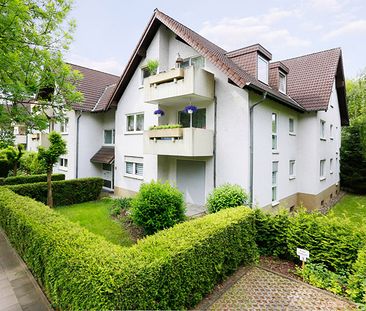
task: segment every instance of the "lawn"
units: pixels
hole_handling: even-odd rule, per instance
[[[332,209],[333,212],[336,216],[349,218],[355,225],[360,225],[364,226],[366,222],[366,196],[362,196],[350,194],[346,194]]]
[[[128,232],[124,228],[122,224],[116,220],[112,219],[109,213],[109,209],[112,205],[112,201],[102,200],[100,201],[96,201],[66,206],[55,208],[55,211],[65,216],[72,221],[77,223],[83,227],[96,234],[102,236],[107,240],[115,244],[125,246],[130,246],[134,243]]]

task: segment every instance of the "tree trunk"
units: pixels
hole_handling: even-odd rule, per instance
[[[53,206],[53,202],[52,189],[52,185],[51,181],[52,177],[52,168],[47,171],[47,204],[51,209]]]
[[[17,176],[17,163],[15,163],[13,169],[13,176]]]

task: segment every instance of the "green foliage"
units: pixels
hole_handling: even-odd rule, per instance
[[[16,176],[17,174],[18,167],[21,159],[24,153],[24,148],[21,144],[16,147],[12,146],[8,146],[8,147],[2,150],[2,158],[7,161],[7,165],[13,170],[13,176]]]
[[[247,205],[248,203],[248,196],[244,189],[238,185],[224,184],[214,189],[212,193],[208,195],[207,202],[207,206],[209,213],[214,213],[222,209],[240,206]]]
[[[14,185],[31,183],[46,182],[47,180],[47,175],[45,174],[40,174],[36,175],[32,175],[8,177],[6,178],[0,179],[0,185]],[[52,176],[52,180],[55,181],[65,180],[65,175],[63,174],[53,174]]]
[[[46,174],[47,170],[44,164],[38,158],[38,154],[37,152],[29,151],[25,151],[20,161],[19,171],[20,171],[24,174],[29,175],[42,174]]]
[[[168,183],[164,183],[152,181],[151,183],[144,183],[142,184],[138,193],[132,202],[131,217],[133,221],[144,229],[147,234],[151,234],[163,229],[168,228],[184,220],[185,218],[185,209],[183,195],[177,188],[173,187]]]
[[[167,125],[160,125],[156,126],[156,125],[150,127],[149,130],[154,130],[167,129],[182,128],[182,125],[180,124],[169,124]]]
[[[352,274],[349,279],[348,288],[347,293],[354,301],[366,304],[366,247],[359,250],[357,259],[352,267]]]
[[[253,263],[259,257],[254,239],[255,233],[253,213],[249,209],[243,208],[230,209],[211,215],[183,223],[142,240],[130,248],[123,248],[112,244],[67,220],[42,204],[14,194],[7,189],[0,188],[0,224],[17,250],[41,284],[56,310],[76,310],[186,309],[193,306],[219,282],[242,265]]]
[[[3,103],[0,107],[0,124],[10,127],[12,123],[23,124],[29,128],[46,129],[48,122],[49,109],[52,109],[54,118],[59,119],[63,118],[66,110],[71,109],[71,105],[82,101],[82,94],[76,91],[75,83],[81,78],[79,73],[72,70],[70,66],[63,61],[63,54],[67,49],[72,40],[71,35],[75,27],[74,21],[67,21],[67,16],[72,6],[72,0],[51,0],[47,1],[29,0],[8,0],[2,2],[0,8],[0,77],[0,99]],[[33,106],[28,105],[31,100]]]
[[[316,287],[327,290],[335,294],[340,295],[346,295],[347,281],[347,277],[346,273],[338,274],[328,270],[324,264],[314,264],[309,262],[305,264],[305,269],[297,268],[297,274],[301,276],[306,282]]]
[[[155,75],[157,72],[158,66],[159,68],[159,64],[158,60],[157,60],[152,59],[147,61],[147,65],[146,66],[150,74],[151,75]]]
[[[119,215],[120,215],[122,210],[126,210],[130,209],[132,200],[132,198],[128,198],[126,197],[124,198],[120,198],[110,199],[112,203],[112,204],[110,207],[109,212],[111,216],[115,217]]]
[[[54,163],[55,165],[58,161],[59,157],[67,152],[66,146],[66,142],[62,139],[62,137],[59,133],[55,132],[51,132],[48,136],[49,142],[50,140],[50,145],[47,149],[41,146],[39,148],[38,155],[38,159],[39,159],[41,164],[45,166],[47,170],[52,170]]]
[[[100,178],[94,177],[96,178],[83,178],[70,180],[56,181],[52,182],[54,202],[54,206],[68,205],[97,200],[102,190],[103,180]],[[9,186],[5,186],[20,195],[27,196],[43,203],[47,203],[47,182],[39,182],[35,183],[31,183]]]
[[[1,117],[0,119],[0,125],[1,123],[0,130],[0,149],[3,149],[8,147],[9,146],[13,146],[14,144],[15,138],[14,131],[12,126],[6,125],[2,122]]]

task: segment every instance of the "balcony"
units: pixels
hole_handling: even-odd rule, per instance
[[[144,134],[144,153],[146,154],[193,157],[204,156],[213,156],[213,131],[211,130],[196,128],[175,128],[173,129],[165,129],[145,131]]]
[[[195,68],[193,65],[184,69],[182,68],[176,68],[169,71],[148,77],[144,81],[144,94],[146,103],[163,104],[176,104],[185,103],[189,100],[192,102],[212,101],[214,97],[214,75],[200,68]]]
[[[31,136],[31,140],[37,144],[37,146],[41,146],[47,148],[51,145],[50,144],[48,137],[48,134],[46,133],[34,133],[29,136]]]

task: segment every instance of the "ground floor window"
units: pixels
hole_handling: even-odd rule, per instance
[[[142,158],[126,157],[125,160],[125,175],[129,177],[133,177],[141,179],[143,176],[143,160]]]
[[[322,160],[320,160],[320,179],[322,180],[326,178],[325,175],[325,164],[326,160],[324,159]]]
[[[278,198],[277,188],[278,170],[278,162],[272,162],[272,202],[277,202]]]
[[[61,169],[67,169],[68,167],[68,159],[66,158],[60,158],[59,161],[59,165]]]

